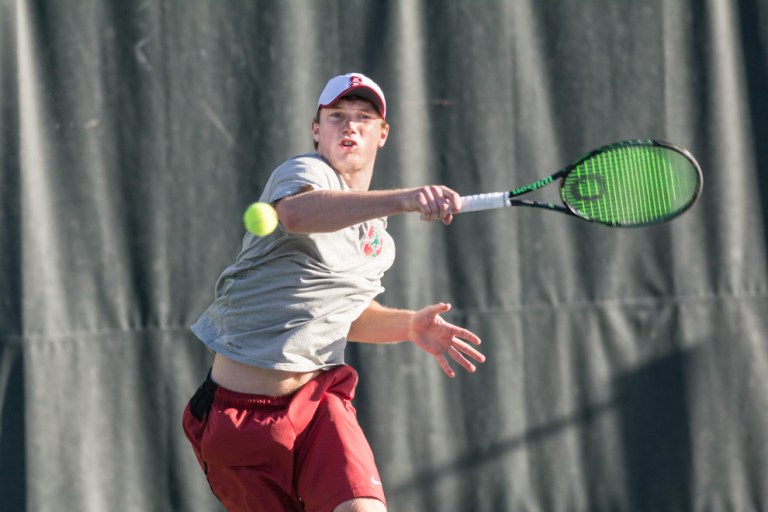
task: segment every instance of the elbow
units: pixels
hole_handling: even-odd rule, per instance
[[[305,232],[301,229],[299,220],[294,216],[288,215],[284,216],[282,215],[278,215],[281,225],[284,231],[291,234],[301,234]]]
[[[291,203],[290,198],[286,198],[276,203],[275,208],[277,212],[280,224],[285,231],[292,234],[300,234],[305,232],[302,229],[302,216]]]

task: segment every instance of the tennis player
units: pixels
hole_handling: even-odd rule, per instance
[[[215,353],[210,373],[184,410],[183,427],[214,493],[229,511],[386,511],[385,493],[369,444],[360,428],[352,402],[357,382],[357,372],[343,361],[347,341],[382,343],[410,341],[434,356],[445,374],[455,376],[450,360],[472,373],[485,357],[472,346],[481,342],[474,333],[445,321],[440,315],[450,310],[450,304],[437,303],[416,311],[387,308],[373,299],[383,291],[380,279],[395,259],[395,244],[386,230],[388,216],[413,211],[423,220],[450,224],[462,201],[456,192],[442,185],[383,191],[369,191],[378,150],[385,145],[389,133],[385,96],[376,82],[357,72],[331,78],[321,93],[311,128],[317,152],[291,158],[272,172],[260,200],[275,205],[281,223],[275,233],[260,238],[246,233],[238,259],[218,277],[214,301],[192,327],[194,334]]]

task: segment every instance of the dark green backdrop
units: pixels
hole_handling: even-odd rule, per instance
[[[390,219],[400,256],[385,280],[384,304],[415,308],[440,300],[453,303],[452,318],[481,334],[489,361],[475,374],[447,380],[431,357],[411,346],[352,346],[347,358],[361,373],[358,414],[373,444],[393,511],[755,511],[768,509],[768,213],[768,2],[764,0],[474,0],[440,1],[222,0],[0,0],[0,511],[206,511],[219,509],[180,431],[181,409],[204,375],[211,358],[187,329],[212,298],[214,280],[239,250],[242,212],[280,161],[311,148],[309,126],[318,92],[330,76],[354,70],[368,74],[383,86],[390,105],[391,138],[378,159],[376,188],[442,182],[465,194],[506,189],[550,173],[591,148],[625,138],[660,138],[683,144],[699,157],[705,174],[705,194],[694,210],[667,226],[617,231],[539,211],[509,210],[462,215],[449,227],[421,223],[414,216]]]

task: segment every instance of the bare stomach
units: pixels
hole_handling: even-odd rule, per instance
[[[293,393],[322,372],[322,369],[310,372],[293,372],[261,368],[243,364],[235,361],[217,353],[214,358],[211,373],[213,380],[219,385],[229,390],[243,393],[273,396],[285,396]]]

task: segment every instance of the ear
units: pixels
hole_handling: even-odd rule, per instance
[[[384,122],[383,124],[381,133],[380,138],[378,144],[378,148],[382,148],[385,144],[388,137],[389,128],[388,124]]]
[[[316,121],[314,119],[311,123],[311,129],[313,136],[314,141],[317,143],[319,142],[319,123]]]

